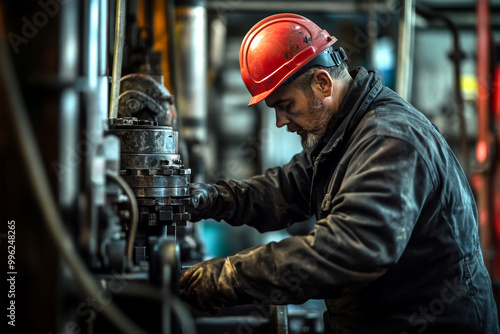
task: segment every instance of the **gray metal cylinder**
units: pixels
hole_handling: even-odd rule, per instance
[[[173,131],[171,127],[141,127],[130,129],[115,127],[117,128],[113,128],[113,134],[119,137],[122,143],[121,148],[121,153],[161,154],[177,154],[177,132]]]
[[[165,235],[176,236],[176,226],[185,226],[186,221],[190,219],[190,215],[185,208],[189,203],[189,187],[191,170],[184,168],[178,151],[178,132],[167,126],[158,126],[156,122],[145,120],[140,120],[134,117],[109,119],[109,134],[116,136],[120,141],[120,174],[132,189],[139,206],[139,225],[134,254],[136,263],[145,259],[146,249],[145,251],[146,236],[157,235],[155,236]]]
[[[193,4],[188,2],[179,1],[176,3],[175,14],[176,18],[175,23],[175,56],[176,80],[176,102],[178,110],[182,119],[182,127],[183,135],[187,140],[204,141],[207,137],[207,86],[207,40],[206,36],[207,22],[207,15],[205,7],[198,3]]]

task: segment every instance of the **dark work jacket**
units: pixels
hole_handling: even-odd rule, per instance
[[[247,224],[261,231],[279,230],[313,215],[317,218],[314,230],[307,236],[295,236],[246,250],[229,257],[234,270],[228,284],[233,287],[239,303],[266,302],[277,304],[302,303],[309,299],[324,299],[326,304],[325,325],[331,333],[498,333],[498,319],[490,278],[483,262],[478,232],[477,208],[468,181],[451,149],[435,127],[421,113],[384,85],[376,72],[358,68],[351,72],[354,80],[322,142],[312,154],[305,151],[296,155],[285,166],[268,169],[261,175],[242,181],[226,180],[216,182],[219,193],[211,217],[224,220],[233,225]]]

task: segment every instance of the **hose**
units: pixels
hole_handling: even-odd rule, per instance
[[[133,192],[131,188],[122,177],[109,171],[107,171],[106,175],[120,186],[126,194],[129,199],[129,201],[131,212],[131,224],[129,232],[129,237],[127,241],[126,252],[127,263],[129,270],[132,266],[133,246],[135,242],[137,232],[139,216],[138,207],[137,201]]]
[[[6,93],[8,110],[11,115],[14,131],[28,174],[29,180],[33,186],[34,192],[45,222],[56,246],[84,292],[89,296],[97,296],[101,290],[75,249],[72,238],[66,229],[52,193],[48,180],[30,123],[17,78],[13,70],[14,66],[7,48],[3,26],[0,24],[0,77],[9,91]],[[123,333],[143,333],[145,332],[126,316],[112,301],[102,309],[104,316]]]

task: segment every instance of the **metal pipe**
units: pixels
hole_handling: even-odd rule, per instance
[[[83,31],[83,52],[84,56],[82,57],[83,67],[83,73],[86,78],[87,84],[87,90],[93,93],[96,91],[97,83],[97,78],[99,62],[98,58],[99,54],[98,44],[99,34],[99,0],[87,0],[84,2]],[[92,103],[94,101],[86,101]]]
[[[109,98],[109,80],[107,71],[108,63],[108,34],[107,36],[109,4],[107,0],[99,0],[99,19],[98,54],[98,103],[99,117],[102,121],[101,126],[104,130],[107,125],[106,119],[108,118]]]
[[[105,14],[99,12],[99,0],[87,0],[83,2],[84,8],[82,20],[82,59],[83,71],[82,76],[85,80],[86,88],[83,95],[86,119],[85,129],[86,143],[85,168],[83,169],[85,182],[84,186],[86,205],[86,212],[85,221],[91,234],[83,233],[82,236],[86,236],[85,240],[79,240],[82,244],[87,246],[93,262],[97,262],[98,218],[98,207],[104,205],[105,201],[105,184],[104,161],[103,157],[99,157],[98,147],[103,137],[103,129],[104,121],[101,117],[99,107],[98,75],[99,67],[99,15]]]
[[[193,172],[194,182],[204,182],[205,174],[205,167],[202,154],[207,136],[208,103],[207,98],[207,12],[203,2],[195,1],[177,0],[175,10],[175,54],[176,102],[176,106],[182,121],[181,133],[189,148],[189,166]]]
[[[492,173],[494,138],[491,127],[490,104],[490,54],[491,38],[490,25],[489,0],[477,0],[477,80],[478,84],[477,107],[478,137],[476,147],[476,155],[478,167],[476,174],[477,178],[475,184],[479,215],[479,226],[481,245],[483,252],[484,260],[489,272],[493,274],[494,245],[493,234],[493,209],[493,173]]]
[[[399,26],[398,49],[397,71],[396,84],[396,91],[405,100],[409,101],[411,97],[412,85],[413,60],[414,26],[415,0],[402,0],[404,3],[403,11]]]
[[[99,10],[98,8],[99,15],[99,19],[98,38],[99,42],[98,49],[98,76],[104,76],[106,75],[108,59],[108,51],[107,47],[108,37],[107,39],[108,13],[109,8],[108,0],[99,0]]]
[[[378,32],[378,25],[377,20],[378,12],[374,9],[369,9],[367,17],[367,24],[368,30],[367,28],[368,40],[368,53],[369,61],[371,65],[375,64],[375,54]],[[370,0],[370,4],[375,8],[375,0]]]
[[[129,237],[127,241],[126,252],[127,264],[128,268],[131,268],[133,264],[132,260],[133,250],[134,245],[136,237],[139,218],[139,212],[137,200],[133,191],[131,188],[123,178],[117,174],[108,171],[106,175],[119,185],[126,194],[129,199],[130,208],[131,214],[131,219],[130,217],[131,224],[129,233]]]
[[[168,44],[168,52],[169,66],[165,66],[164,72],[169,74],[170,78],[171,92],[174,96],[177,92],[177,78],[175,68],[175,64],[177,64],[176,57],[175,46],[176,44],[175,39],[180,37],[176,37],[175,32],[175,9],[174,0],[165,0],[165,15],[167,22]],[[179,117],[179,115],[176,116]]]
[[[228,11],[258,11],[260,12],[264,10],[269,11],[289,11],[292,6],[294,11],[307,12],[324,12],[347,13],[359,11],[387,11],[393,9],[394,0],[387,0],[383,2],[378,2],[373,3],[369,0],[364,2],[344,1],[294,1],[293,6],[290,2],[284,1],[237,1],[233,2],[229,1],[208,1],[207,8],[221,12]]]
[[[58,155],[58,160],[60,168],[58,172],[58,202],[64,215],[69,217],[78,215],[78,203],[80,164],[75,162],[74,154],[69,153],[78,151],[79,129],[79,111],[80,95],[78,90],[75,85],[68,85],[61,93],[59,105],[59,121],[65,125],[59,127]],[[69,1],[64,7],[59,17],[61,26],[59,38],[59,46],[58,55],[59,59],[57,73],[58,81],[66,83],[76,83],[78,76],[78,66],[80,58],[78,40],[75,36],[79,36],[78,7],[77,1]]]
[[[110,105],[109,118],[117,118],[118,114],[118,100],[120,88],[121,71],[122,67],[123,53],[125,30],[125,6],[126,0],[117,0],[115,31],[114,47],[113,64],[112,79],[111,92]]]

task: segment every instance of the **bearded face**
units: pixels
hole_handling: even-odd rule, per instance
[[[321,98],[325,96],[323,91],[316,89],[304,89],[301,85],[289,84],[280,87],[265,100],[267,106],[275,109],[276,117],[276,126],[281,127],[286,126],[288,131],[296,133],[301,137],[301,143],[304,149],[310,151],[318,144],[326,132],[329,123],[335,113],[331,105],[327,105]]]
[[[332,116],[321,101],[311,95],[307,97],[307,111],[304,113],[307,114],[307,121],[301,127],[299,124],[292,121],[287,126],[287,131],[292,132],[296,132],[301,138],[301,143],[304,149],[310,151],[317,145],[325,133],[327,124],[328,124]]]
[[[308,99],[308,103],[311,120],[311,129],[305,131],[305,138],[301,136],[301,142],[304,149],[311,151],[319,142],[325,133],[326,131],[326,127],[329,122],[331,118],[331,114],[328,113],[324,104],[313,96]]]

